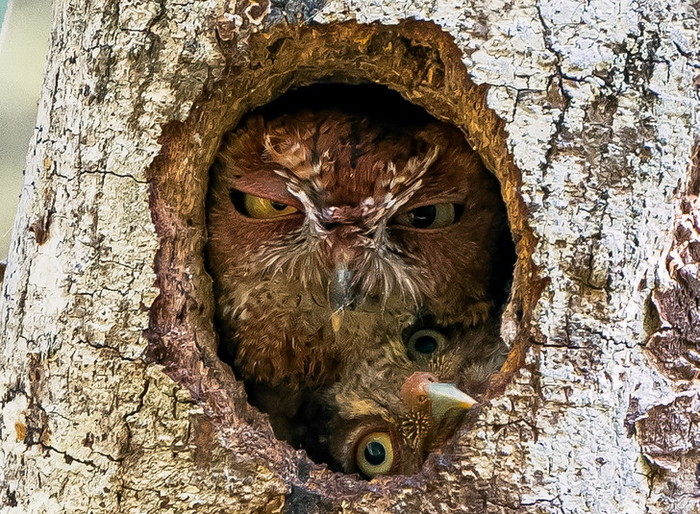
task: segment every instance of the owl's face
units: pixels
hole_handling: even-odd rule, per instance
[[[359,472],[369,479],[377,475],[412,474],[419,470],[429,452],[437,448],[453,434],[465,411],[477,402],[456,387],[455,383],[441,382],[437,375],[420,370],[430,367],[421,362],[381,363],[375,362],[356,373],[355,380],[341,379],[327,391],[328,403],[336,412],[330,423],[329,452],[342,470],[348,473]]]
[[[209,211],[209,260],[218,295],[220,318],[237,345],[237,364],[244,377],[273,383],[303,381],[314,386],[314,376],[331,376],[350,352],[357,351],[359,346],[397,335],[421,313],[428,313],[442,325],[479,323],[489,315],[488,281],[499,197],[497,183],[456,129],[438,121],[419,128],[333,111],[288,113],[268,121],[256,115],[225,141],[216,164]]]
[[[406,331],[402,342],[381,345],[366,353],[365,359],[344,370],[338,381],[325,392],[325,402],[334,412],[330,425],[329,453],[345,472],[359,472],[368,477],[390,474],[412,474],[419,470],[429,452],[438,448],[455,433],[466,409],[475,403],[463,390],[472,394],[483,392],[487,379],[505,360],[507,348],[488,326],[470,329],[438,327],[427,321]]]

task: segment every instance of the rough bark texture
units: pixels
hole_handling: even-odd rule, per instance
[[[0,329],[5,336],[0,362],[0,508],[5,512],[520,512],[698,513],[700,421],[697,379],[700,368],[700,257],[698,117],[698,11],[689,2],[551,1],[292,1],[288,2],[56,0],[53,33],[40,112],[0,303]],[[519,257],[513,296],[502,329],[514,351],[490,388],[490,401],[475,413],[444,454],[433,455],[419,475],[365,480],[329,472],[274,438],[264,416],[246,405],[244,391],[216,354],[211,285],[202,260],[207,172],[221,137],[246,112],[290,88],[324,79],[385,84],[460,128],[501,181]]]

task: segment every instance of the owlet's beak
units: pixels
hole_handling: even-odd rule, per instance
[[[429,401],[432,419],[439,424],[447,413],[452,410],[466,410],[478,403],[472,397],[458,389],[454,383],[439,382],[437,377],[433,374],[428,372],[415,372],[406,379],[401,389],[401,395],[405,405],[411,408]]]
[[[426,385],[426,391],[431,402],[431,412],[433,419],[440,421],[449,410],[455,409],[464,410],[471,408],[478,402],[468,395],[460,390],[453,383],[433,382]]]

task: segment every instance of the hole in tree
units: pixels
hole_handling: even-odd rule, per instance
[[[335,470],[371,476],[416,473],[432,450],[441,448],[468,414],[468,396],[481,400],[490,375],[500,369],[509,350],[499,337],[500,318],[509,295],[516,255],[498,182],[455,126],[441,122],[384,86],[327,83],[299,88],[248,114],[231,133],[225,136],[212,169],[207,211],[208,234],[207,267],[214,280],[220,355],[244,382],[250,403],[268,414],[276,436]]]

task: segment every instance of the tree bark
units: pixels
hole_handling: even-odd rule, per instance
[[[698,150],[698,6],[679,1],[629,3],[621,0],[464,1],[314,0],[289,2],[57,0],[44,88],[0,302],[0,326],[4,339],[0,363],[0,504],[3,512],[357,512],[700,513],[700,348],[700,154]],[[329,471],[273,437],[265,416],[246,404],[244,390],[217,356],[211,287],[202,258],[207,173],[221,137],[247,112],[293,87],[324,80],[383,83],[460,128],[501,182],[518,254],[512,300],[504,316],[503,335],[513,348],[505,367],[493,380],[486,401],[443,453],[432,455],[419,475],[380,478],[369,482]]]

